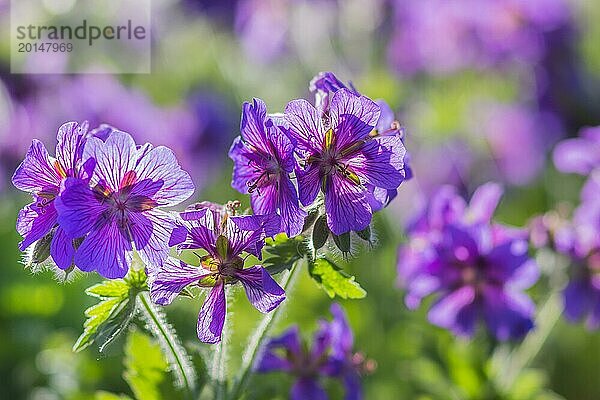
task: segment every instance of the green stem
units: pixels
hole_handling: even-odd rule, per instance
[[[284,308],[285,302],[271,312],[264,315],[264,316],[251,338],[242,359],[242,364],[238,374],[233,382],[232,389],[228,397],[229,400],[235,400],[240,398],[251,376],[256,359],[265,340],[267,339],[271,329]],[[297,279],[299,272],[303,269],[298,265],[301,261],[297,261],[292,267],[284,276],[279,284],[285,291],[289,302],[289,296],[294,283]]]
[[[182,388],[187,399],[195,399],[196,395],[196,375],[190,358],[185,349],[181,344],[175,334],[172,328],[166,321],[162,312],[157,309],[150,299],[147,290],[139,294],[138,298],[141,304],[141,310],[149,329],[158,341],[175,377],[176,385]]]

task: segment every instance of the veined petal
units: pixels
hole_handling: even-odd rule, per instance
[[[104,277],[110,279],[123,278],[128,271],[132,256],[132,247],[131,243],[120,230],[115,221],[106,221],[101,225],[97,226],[87,235],[75,254],[75,263],[77,267],[83,271],[96,271]]]
[[[87,122],[80,124],[76,122],[67,122],[59,128],[57,136],[56,157],[57,159],[68,176],[75,177],[79,177],[77,169],[79,167],[78,164],[82,159],[84,146],[86,141],[86,136],[88,128]]]
[[[285,109],[285,118],[290,127],[290,134],[298,143],[303,149],[310,149],[320,151],[324,140],[324,130],[318,110],[307,101],[303,99],[289,101]]]
[[[260,259],[261,257],[261,250],[264,245],[264,239],[268,236],[272,236],[280,232],[281,224],[281,217],[275,214],[269,214],[267,215],[237,216],[229,218],[225,233],[229,241],[229,253],[232,255],[237,255],[244,251],[254,255]]]
[[[70,268],[73,263],[73,258],[75,253],[75,249],[73,245],[73,240],[68,237],[62,228],[58,227],[55,232],[50,245],[50,253],[56,265],[63,270]]]
[[[220,342],[226,314],[226,299],[225,295],[224,284],[220,283],[212,288],[207,296],[199,314],[197,329],[197,333],[199,340],[205,343],[216,343]]]
[[[261,266],[253,266],[253,267],[236,271],[235,276],[243,285],[249,300],[257,310],[263,313],[269,312],[276,308],[285,298],[285,292],[266,270]]]
[[[16,170],[12,178],[12,182],[15,187],[20,190],[33,193],[46,192],[58,193],[61,178],[54,167],[46,149],[42,143],[36,139],[34,139],[24,159]]]
[[[174,206],[186,200],[193,194],[195,187],[189,174],[181,168],[172,150],[163,146],[158,146],[145,153],[138,161],[135,170],[138,182],[148,180],[152,182],[162,182],[162,187],[150,197],[156,201],[159,206]]]
[[[267,114],[266,104],[260,99],[254,98],[252,104],[245,102],[242,107],[242,116],[240,126],[240,128],[242,139],[255,148],[260,150],[267,154],[271,153],[267,140],[265,129],[265,121]]]
[[[278,207],[279,192],[277,186],[275,182],[261,187],[257,190],[252,193],[250,197],[252,210],[253,210],[255,214],[260,215],[275,213]]]
[[[290,238],[300,234],[302,230],[307,213],[303,210],[300,207],[295,187],[288,175],[280,176],[278,196],[278,206],[281,217],[282,226],[283,230]]]
[[[359,153],[350,156],[346,163],[348,167],[358,175],[364,183],[369,183],[376,186],[392,190],[398,188],[404,179],[404,156],[406,152],[405,148],[399,136],[385,136],[373,139],[364,144]]]
[[[58,222],[61,227],[70,238],[78,238],[83,236],[91,230],[104,211],[106,210],[107,206],[101,203],[92,190],[84,180],[75,178],[67,178],[63,183],[61,195],[53,201],[58,212]]]
[[[314,201],[318,195],[321,184],[321,176],[319,167],[316,163],[308,166],[308,169],[296,168],[296,175],[298,183],[299,201],[305,206],[310,206]]]
[[[250,166],[250,160],[245,155],[247,151],[241,137],[237,136],[234,140],[229,152],[229,156],[234,163],[231,186],[243,194],[248,194],[248,183],[258,178],[260,174],[254,168]]]
[[[359,96],[347,89],[340,89],[335,93],[331,102],[330,115],[332,128],[334,129],[337,149],[341,150],[358,141],[365,139],[375,127],[380,115],[380,108],[375,102],[364,96]]]
[[[95,160],[96,164],[92,178],[92,186],[101,182],[111,190],[115,192],[119,190],[126,173],[130,171],[135,171],[138,158],[138,150],[133,139],[128,133],[120,131],[113,131],[104,143],[99,137],[89,137],[84,148],[83,157],[84,162],[91,158]]]
[[[43,207],[39,207],[36,203],[29,204],[19,211],[16,226],[17,231],[24,238],[19,244],[19,248],[22,252],[33,243],[43,237],[55,226],[57,219],[57,213],[53,202],[52,202]]]
[[[167,258],[169,253],[169,249],[168,245],[171,233],[175,225],[174,217],[170,214],[161,210],[154,209],[141,213],[129,213],[128,217],[130,222],[130,230],[132,238],[142,260],[149,269],[156,268],[160,266]]]
[[[190,266],[182,261],[169,257],[158,270],[156,277],[150,288],[150,296],[153,302],[160,305],[165,305],[170,304],[179,293],[187,286],[198,281],[202,278],[212,273],[200,267]]]
[[[339,235],[351,231],[359,231],[364,229],[370,224],[372,217],[372,211],[364,194],[364,188],[345,178],[336,173],[329,178],[326,189],[325,198],[325,206],[327,217],[327,222],[330,229],[334,234]]]

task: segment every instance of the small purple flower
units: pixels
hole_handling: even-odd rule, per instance
[[[158,270],[150,287],[151,299],[159,305],[168,305],[186,286],[212,287],[199,313],[197,329],[198,338],[204,343],[216,343],[220,341],[224,324],[226,311],[226,302],[225,285],[241,282],[249,300],[259,312],[267,313],[276,308],[285,298],[285,292],[263,267],[258,264],[244,269],[244,260],[240,255],[245,252],[261,259],[261,250],[264,245],[264,239],[279,232],[280,217],[276,215],[246,216],[231,216],[222,209],[201,204],[180,214],[184,224],[174,230],[169,241],[169,245],[178,245],[178,249],[204,249],[208,254],[201,257],[199,267],[188,265],[178,260],[169,258]]]
[[[411,236],[409,243],[400,247],[398,267],[400,285],[407,290],[406,303],[409,308],[413,309],[419,306],[423,298],[435,293],[440,293],[429,312],[429,320],[434,324],[451,330],[458,335],[473,336],[478,319],[483,319],[494,336],[500,340],[518,339],[533,328],[534,303],[523,292],[537,281],[539,274],[538,267],[528,255],[528,246],[525,233],[492,223],[490,219],[502,191],[497,185],[487,184],[477,191],[468,205],[450,189],[444,188],[433,197],[426,211],[409,230]]]
[[[69,177],[76,178],[89,179],[93,163],[87,162],[82,162],[82,154],[85,143],[93,132],[88,134],[88,123],[67,122],[60,127],[57,135],[56,158],[51,157],[42,143],[34,139],[23,162],[19,165],[12,178],[13,185],[17,188],[32,194],[34,202],[27,205],[19,212],[16,228],[23,238],[18,248],[22,251],[55,229],[50,246],[50,254],[58,267],[65,270],[72,266],[74,251],[72,238],[67,237],[63,228],[57,225],[57,219],[56,200],[59,195],[61,183]]]
[[[334,234],[339,235],[352,230],[357,231],[363,230],[370,224],[373,212],[367,197],[369,191],[365,185],[371,185],[388,190],[396,190],[405,178],[404,163],[405,148],[399,136],[379,136],[375,137],[371,135],[379,119],[380,109],[376,103],[364,96],[359,96],[347,89],[339,89],[333,96],[328,113],[323,114],[304,99],[292,100],[286,107],[285,116],[290,128],[290,134],[297,142],[297,151],[300,155],[304,166],[296,169],[301,203],[306,206],[312,204],[321,190],[324,194],[328,226]]]
[[[296,188],[290,177],[296,166],[293,143],[274,122],[272,118],[267,116],[266,106],[262,100],[254,99],[253,104],[244,103],[242,112],[241,129],[241,136],[235,139],[228,155],[234,160],[234,169],[232,181],[232,187],[243,193],[250,193],[252,208],[255,214],[265,215],[278,212],[281,216],[282,230],[290,237],[296,236],[301,232],[306,212],[300,209]]]
[[[138,147],[128,133],[114,130],[105,142],[97,138],[89,138],[83,151],[83,162],[94,161],[95,167],[90,182],[69,177],[64,183],[60,198],[56,202],[59,223],[69,238],[85,237],[75,254],[75,264],[83,271],[95,270],[106,278],[122,278],[127,272],[135,249],[149,269],[158,266],[168,257],[168,238],[175,224],[174,216],[157,208],[161,206],[175,206],[190,197],[195,189],[189,175],[181,169],[173,152],[168,148],[161,146],[153,148],[149,143]]]
[[[600,171],[595,170],[586,183],[582,191],[582,203],[575,211],[571,225],[558,230],[555,235],[556,248],[571,258],[570,281],[564,291],[565,315],[571,321],[578,321],[585,318],[590,329],[600,329]]]
[[[582,175],[588,175],[591,171],[600,167],[600,126],[596,127],[589,127],[585,128],[580,131],[580,137],[571,139],[564,140],[557,145],[554,151],[554,162],[558,170],[565,173],[576,173]]]
[[[309,399],[328,399],[327,395],[320,383],[320,377],[327,376],[342,380],[346,389],[345,400],[359,400],[363,398],[360,376],[362,372],[368,372],[374,367],[371,360],[366,361],[362,353],[353,353],[353,335],[344,312],[338,304],[334,303],[331,307],[333,318],[331,322],[320,320],[320,327],[314,336],[312,347],[303,346],[297,326],[291,327],[280,336],[273,338],[265,345],[262,356],[257,362],[256,371],[262,373],[281,371],[289,373],[298,378],[291,389],[290,398],[294,400]]]

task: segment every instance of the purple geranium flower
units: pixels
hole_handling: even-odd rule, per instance
[[[347,89],[339,89],[333,96],[328,112],[324,114],[304,99],[292,100],[286,107],[285,118],[290,128],[290,134],[297,142],[297,151],[303,159],[303,167],[297,168],[296,174],[298,181],[300,202],[306,206],[312,204],[321,190],[324,194],[328,226],[334,234],[339,235],[352,230],[357,231],[363,230],[370,224],[373,212],[367,197],[369,191],[366,185],[371,185],[389,190],[395,190],[405,178],[404,163],[405,148],[399,136],[376,136],[370,135],[380,118],[380,108],[376,103],[364,96],[360,96]]]
[[[411,236],[408,244],[400,246],[398,268],[400,285],[407,290],[406,305],[412,309],[418,307],[423,298],[437,292],[439,296],[429,312],[429,320],[437,325],[451,330],[458,335],[473,336],[477,320],[482,318],[495,337],[501,340],[520,338],[533,327],[534,304],[523,291],[535,283],[539,275],[538,267],[528,255],[528,246],[525,233],[489,222],[501,192],[497,185],[489,184],[478,189],[469,206],[447,187],[433,197],[426,211],[409,230]]]
[[[294,155],[294,147],[291,141],[267,114],[265,103],[259,99],[254,99],[253,104],[244,103],[242,113],[241,128],[241,136],[235,139],[229,153],[234,162],[234,169],[232,181],[232,186],[242,193],[250,193],[252,208],[255,214],[269,214],[278,212],[281,216],[282,229],[290,237],[298,235],[301,231],[306,213],[299,206],[297,191],[290,177],[296,166]]]
[[[94,131],[88,134],[88,123],[67,122],[60,127],[57,135],[56,158],[51,157],[42,143],[34,138],[25,158],[14,173],[12,180],[15,187],[32,194],[34,202],[27,205],[19,212],[16,228],[23,237],[23,241],[19,245],[19,249],[23,251],[35,242],[53,231],[50,246],[50,254],[58,267],[66,271],[72,264],[73,256],[75,251],[72,239],[66,235],[64,230],[61,226],[57,226],[57,219],[56,200],[59,195],[61,182],[70,177],[75,178],[89,179],[94,162],[82,162],[82,155],[84,146],[90,135],[94,135]]]
[[[150,290],[152,300],[159,305],[168,305],[186,287],[192,285],[212,288],[200,310],[197,328],[198,339],[206,343],[215,343],[220,342],[225,319],[226,309],[225,285],[241,282],[249,300],[259,312],[266,313],[272,311],[285,299],[285,292],[262,266],[256,265],[244,269],[244,259],[240,256],[244,251],[261,259],[261,250],[264,245],[264,239],[279,232],[280,217],[274,214],[258,216],[231,216],[223,210],[213,206],[200,205],[180,214],[184,224],[173,231],[169,244],[178,245],[179,249],[204,249],[208,254],[200,258],[200,267],[195,267],[171,258],[161,266],[153,280]]]
[[[571,258],[570,281],[564,291],[565,315],[570,321],[577,321],[586,318],[588,326],[592,329],[600,329],[600,171],[594,171],[586,183],[582,191],[582,203],[575,211],[571,225],[558,230],[555,235],[556,248]]]
[[[157,207],[162,206],[174,206],[189,198],[195,189],[189,175],[181,169],[173,152],[168,148],[161,146],[154,148],[149,143],[138,147],[128,133],[114,130],[105,142],[97,138],[88,139],[83,152],[83,161],[94,160],[95,168],[89,183],[81,179],[69,178],[63,184],[63,190],[56,202],[59,223],[69,238],[85,237],[75,254],[75,264],[83,271],[95,270],[106,278],[122,278],[127,272],[135,249],[149,268],[159,266],[168,256],[168,238],[175,224],[174,217]]]
[[[363,398],[360,378],[361,372],[368,372],[373,369],[373,362],[369,359],[366,363],[364,356],[360,353],[353,353],[353,335],[344,312],[338,304],[334,303],[331,307],[333,318],[331,322],[320,320],[320,327],[314,336],[312,347],[302,345],[299,331],[296,326],[290,328],[280,336],[272,339],[266,344],[261,357],[257,362],[256,371],[262,373],[281,371],[289,373],[298,378],[291,389],[290,398],[294,400],[307,399],[328,399],[327,395],[319,381],[320,377],[327,376],[339,379],[344,383],[346,390],[345,400],[359,400]]]

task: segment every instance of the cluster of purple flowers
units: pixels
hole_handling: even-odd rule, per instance
[[[331,307],[332,321],[321,320],[310,347],[302,343],[298,327],[293,326],[277,337],[270,339],[265,346],[262,354],[255,367],[257,372],[264,373],[280,371],[296,376],[296,381],[291,389],[290,398],[294,400],[309,399],[324,400],[328,398],[319,381],[319,377],[323,376],[335,378],[343,382],[346,390],[345,400],[359,400],[363,398],[360,377],[363,373],[372,371],[375,366],[373,361],[365,359],[364,355],[353,351],[354,341],[352,332],[343,309],[335,302]]]
[[[278,212],[282,219],[282,229],[290,236],[297,235],[302,230],[305,212],[300,209],[300,203],[307,208],[314,204],[320,192],[323,196],[328,227],[333,234],[339,235],[352,231],[361,231],[369,226],[373,214],[389,203],[401,183],[413,174],[407,164],[406,152],[402,139],[402,130],[387,105],[373,101],[340,81],[331,73],[321,73],[313,80],[310,87],[315,94],[315,105],[301,98],[289,102],[283,114],[268,114],[264,103],[256,98],[252,104],[244,103],[240,136],[234,142],[229,154],[235,163],[232,186],[241,192],[251,194],[254,213]],[[297,191],[291,177],[293,173],[297,182]]]
[[[408,229],[410,240],[400,247],[398,264],[399,284],[407,291],[405,301],[411,310],[419,306],[423,298],[438,292],[437,298],[429,312],[429,319],[433,324],[446,328],[459,335],[473,336],[478,320],[483,320],[493,335],[500,340],[518,339],[533,328],[534,304],[524,292],[537,281],[539,274],[538,266],[528,255],[528,245],[525,232],[492,222],[491,218],[503,191],[498,185],[490,183],[480,187],[474,194],[468,205],[453,187],[445,186],[433,195],[427,207]]]
[[[559,170],[566,173],[576,173],[589,176],[580,194],[581,203],[575,211],[571,222],[557,229],[554,233],[554,243],[557,250],[571,258],[570,281],[564,291],[565,315],[570,321],[577,321],[585,318],[589,327],[596,329],[600,328],[600,127],[594,128],[584,128],[578,138],[564,140],[556,148],[554,154],[554,162]]]

